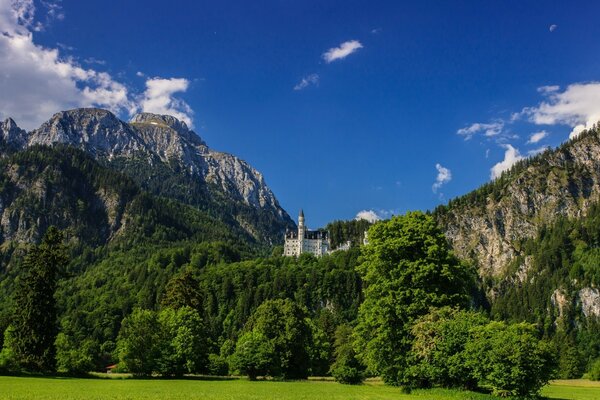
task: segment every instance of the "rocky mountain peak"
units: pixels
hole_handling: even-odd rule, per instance
[[[93,154],[96,158],[111,161],[145,160],[151,169],[157,160],[170,168],[176,166],[203,182],[210,184],[231,199],[275,215],[277,219],[287,222],[291,221],[279,204],[260,173],[244,161],[231,154],[214,151],[208,147],[204,141],[182,121],[172,116],[149,113],[141,113],[134,116],[129,123],[123,122],[110,111],[94,108],[80,108],[57,113],[35,130],[28,133],[18,129],[12,120],[5,121],[0,127],[2,136],[8,144],[21,150],[36,144],[46,145],[66,144]]]
[[[23,129],[19,128],[15,121],[11,118],[7,118],[6,120],[0,123],[0,136],[4,141],[5,143],[9,143],[17,147],[22,147],[26,140],[27,133]]]
[[[164,125],[171,128],[180,133],[187,133],[189,129],[186,124],[186,123],[170,115],[162,115],[151,113],[145,112],[137,114],[129,121],[132,123],[146,123],[154,125]]]

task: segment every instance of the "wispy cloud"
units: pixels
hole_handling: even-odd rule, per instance
[[[331,48],[325,52],[322,56],[326,63],[330,63],[336,60],[343,59],[347,57],[351,54],[364,47],[358,40],[351,40],[343,43],[337,47]]]
[[[447,168],[443,167],[441,164],[437,163],[435,166],[438,172],[436,179],[433,185],[432,186],[432,192],[437,193],[440,188],[445,184],[451,181],[452,177],[452,175],[451,171]]]
[[[500,120],[488,123],[474,123],[466,127],[462,128],[457,131],[457,134],[464,137],[466,141],[469,140],[475,135],[481,133],[486,137],[493,137],[499,135],[502,131],[504,127],[504,122]]]
[[[529,139],[527,142],[527,144],[534,144],[539,142],[548,136],[548,132],[547,132],[543,130],[538,132],[537,132],[530,135]]]
[[[492,180],[497,178],[505,171],[510,169],[514,164],[523,159],[518,150],[509,144],[502,145],[505,149],[504,159],[496,164],[491,168],[491,178]]]
[[[541,147],[534,149],[531,150],[527,152],[527,155],[530,157],[537,155],[545,151],[551,147],[548,146],[541,146]]]
[[[294,90],[297,91],[303,90],[309,86],[313,85],[318,86],[319,82],[319,75],[315,73],[314,73],[302,78],[300,82],[294,86]]]
[[[88,64],[106,65],[106,61],[104,60],[98,59],[94,57],[89,57],[83,60],[83,61]]]

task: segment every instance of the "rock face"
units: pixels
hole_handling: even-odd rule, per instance
[[[541,226],[552,223],[560,215],[576,218],[584,216],[590,205],[600,199],[600,137],[595,129],[555,150],[546,152],[529,161],[525,167],[516,170],[472,194],[471,199],[449,205],[446,211],[438,214],[438,218],[459,257],[475,260],[482,276],[502,277],[508,266],[516,256],[521,254],[520,247],[524,239],[534,237]]]
[[[26,143],[27,137],[27,132],[19,128],[13,119],[9,118],[0,123],[0,136],[3,142],[7,144],[11,144],[17,148],[21,147]]]
[[[38,128],[28,133],[18,128],[12,119],[8,119],[0,125],[0,133],[5,142],[18,149],[23,149],[36,145],[50,145],[63,144],[73,146],[89,153],[108,164],[124,160],[141,160],[148,164],[148,168],[153,168],[158,164],[171,169],[174,174],[183,173],[205,186],[215,199],[229,199],[259,213],[267,213],[269,218],[257,217],[253,220],[264,220],[276,225],[271,235],[281,231],[281,236],[286,227],[293,226],[293,222],[279,204],[273,193],[266,184],[262,174],[244,161],[233,155],[212,150],[206,144],[197,134],[189,129],[185,123],[171,116],[143,113],[134,116],[129,123],[123,122],[110,112],[102,109],[87,108],[59,112]],[[262,240],[256,233],[257,228],[247,221],[239,220],[240,225],[246,226],[248,231]],[[242,219],[237,214],[233,219]],[[270,236],[269,241],[278,238]],[[243,215],[249,214],[247,209]]]
[[[600,317],[600,291],[596,288],[591,288],[587,287],[582,289],[578,292],[578,296],[577,303],[581,305],[582,310],[583,314],[587,317]]]

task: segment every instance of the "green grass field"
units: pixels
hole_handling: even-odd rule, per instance
[[[379,400],[395,399],[400,400],[418,399],[439,400],[478,400],[493,399],[494,397],[475,393],[449,390],[430,390],[416,391],[409,395],[401,393],[399,389],[385,386],[378,382],[372,382],[359,386],[348,386],[329,381],[281,382],[265,381],[252,382],[245,380],[156,380],[110,379],[43,378],[33,377],[0,377],[0,399],[39,399],[43,400],[58,399],[182,399],[248,400],[271,399],[285,400],[289,399],[364,400],[370,399]],[[600,400],[600,384],[587,381],[557,381],[545,389],[543,394],[553,399]]]

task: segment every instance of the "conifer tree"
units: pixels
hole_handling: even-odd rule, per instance
[[[55,342],[58,330],[56,305],[54,294],[56,290],[59,273],[66,265],[68,261],[67,251],[63,243],[63,235],[56,227],[49,227],[41,243],[30,250],[25,259],[22,266],[24,271],[17,285],[15,296],[15,311],[13,320],[14,332],[14,339],[12,343],[16,361],[20,368],[31,371],[46,372],[51,372],[56,370],[55,352]]]

